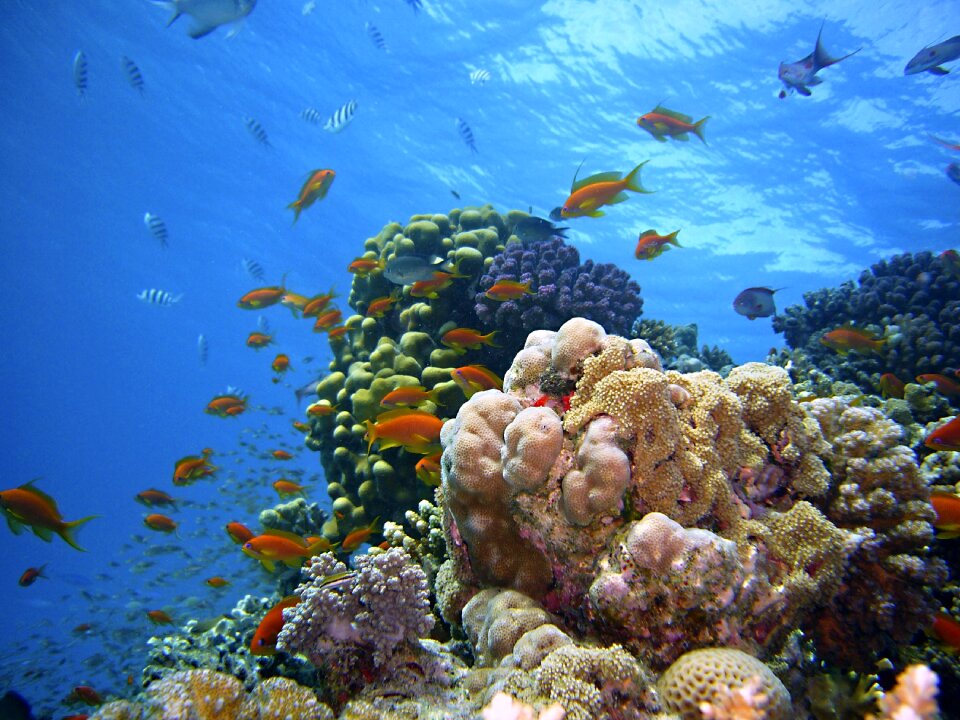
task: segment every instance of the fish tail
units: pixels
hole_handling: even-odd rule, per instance
[[[488,346],[497,348],[501,346],[497,344],[493,341],[494,336],[500,331],[495,330],[490,333],[482,337],[483,340]],[[529,284],[527,290],[529,293]]]
[[[368,449],[367,454],[369,455],[372,450],[373,443],[377,440],[376,429],[375,425],[368,419],[364,421],[364,425],[366,428],[366,434],[369,438],[368,443]]]
[[[287,209],[294,209],[295,215],[293,223],[296,223],[302,210],[302,206],[299,200],[290,203],[287,207]]]
[[[679,248],[683,247],[679,242],[677,236],[680,230],[678,230],[670,234],[669,239],[669,243]]]
[[[645,189],[642,184],[640,178],[640,174],[641,168],[649,161],[644,161],[636,166],[625,178],[625,188],[640,193],[647,193],[652,192]]]
[[[74,536],[73,530],[83,524],[99,516],[93,515],[78,520],[67,522],[58,532],[62,539],[71,546],[80,551],[86,551],[77,542]]]
[[[707,143],[703,134],[703,127],[706,122],[710,119],[710,116],[707,116],[702,119],[694,124],[691,129],[694,134],[705,144]]]

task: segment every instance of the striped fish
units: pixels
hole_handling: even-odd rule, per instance
[[[82,99],[85,95],[88,87],[88,63],[85,53],[81,50],[76,53],[73,63],[73,78],[78,94]]]
[[[254,279],[260,282],[265,282],[265,272],[261,265],[255,260],[244,258],[241,262],[243,269]]]
[[[415,13],[418,13],[420,8],[422,8],[422,0],[405,0],[406,4],[407,4],[413,9]]]
[[[180,301],[183,296],[182,294],[174,296],[173,294],[167,291],[152,288],[143,290],[135,296],[140,300],[146,303],[161,306],[170,306]]]
[[[464,143],[470,148],[473,153],[477,153],[478,151],[476,147],[473,132],[467,123],[462,118],[457,118],[456,123],[459,133]]]
[[[318,125],[323,119],[323,117],[319,111],[312,107],[307,107],[300,113],[300,117],[311,124]]]
[[[341,132],[352,120],[357,108],[357,102],[354,100],[350,100],[335,111],[335,113],[328,119],[323,128],[330,132]]]
[[[387,45],[382,35],[375,25],[369,22],[365,22],[365,29],[378,50],[387,51]]]
[[[144,224],[152,234],[165,249],[168,245],[168,231],[164,222],[159,216],[146,212],[144,216]]]
[[[135,62],[128,57],[124,56],[121,59],[121,67],[126,73],[129,84],[143,96],[145,89],[145,83],[141,71]]]
[[[253,137],[260,143],[270,148],[271,146],[266,132],[257,120],[251,117],[244,117],[244,124]]]
[[[491,79],[491,75],[490,72],[484,69],[477,69],[472,71],[469,76],[471,84],[478,85],[483,85]]]
[[[208,355],[208,341],[203,333],[199,334],[197,342],[198,356],[199,361],[202,366],[206,366]]]

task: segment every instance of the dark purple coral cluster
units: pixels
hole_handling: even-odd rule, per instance
[[[624,271],[611,264],[597,263],[589,260],[581,265],[578,250],[557,237],[538,241],[508,244],[503,252],[495,257],[487,271],[480,280],[476,297],[475,311],[484,329],[498,329],[502,336],[510,336],[510,346],[515,334],[520,343],[530,331],[538,329],[555,330],[572,317],[582,317],[595,321],[614,333],[626,335],[635,319],[641,314],[643,301],[640,296],[640,286]],[[485,294],[490,287],[504,280],[529,282],[531,294],[526,294],[515,300],[497,301],[487,298]],[[503,337],[499,340],[506,344],[507,338]]]

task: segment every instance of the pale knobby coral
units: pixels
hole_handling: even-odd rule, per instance
[[[535,711],[533,707],[517,701],[505,693],[497,692],[488,705],[483,708],[482,715],[483,720],[532,720],[536,717],[536,720],[563,720],[565,716],[565,710],[557,703],[543,709],[535,716]]]
[[[478,666],[492,666],[514,651],[514,646],[523,635],[554,620],[537,602],[519,592],[489,588],[478,593],[467,603],[462,612],[462,624],[472,644]]]
[[[937,674],[924,665],[913,665],[908,667],[898,676],[895,688],[880,700],[880,715],[868,714],[866,720],[935,720],[938,716],[939,710],[936,698],[939,691]]]

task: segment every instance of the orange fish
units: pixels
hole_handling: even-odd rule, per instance
[[[312,427],[308,424],[297,420],[293,420],[292,425],[293,429],[299,432],[304,433],[308,433],[312,431]]]
[[[175,462],[175,467],[172,481],[174,485],[181,486],[188,485],[193,481],[211,475],[216,472],[219,468],[209,463],[207,454],[201,456],[186,456]]]
[[[332,289],[329,293],[316,296],[309,301],[303,309],[303,317],[315,317],[329,305],[333,298],[338,297]]]
[[[710,116],[705,117],[696,123],[692,123],[692,117],[658,105],[650,112],[639,117],[636,122],[638,126],[647,131],[660,142],[665,142],[668,136],[680,141],[687,141],[689,137],[688,133],[692,132],[705,143],[703,132],[703,126]]]
[[[342,319],[342,312],[338,309],[332,309],[319,314],[312,329],[316,332],[320,332],[328,330],[339,323]]]
[[[173,620],[169,614],[162,610],[151,610],[146,612],[147,617],[155,624],[159,625],[164,624],[173,624]]]
[[[905,383],[892,373],[883,373],[879,380],[879,386],[881,393],[884,398],[892,398],[903,399],[905,387]]]
[[[247,398],[233,393],[215,396],[207,405],[205,412],[220,417],[232,417],[243,413],[246,409]]]
[[[821,337],[820,342],[838,352],[842,355],[846,355],[850,350],[864,354],[872,352],[879,353],[886,342],[886,338],[879,338],[868,331],[852,327],[841,327],[828,332]]]
[[[575,176],[571,189],[571,193],[562,206],[561,213],[563,218],[579,217],[584,216],[599,217],[605,214],[600,207],[619,203],[628,200],[627,190],[639,193],[649,193],[640,182],[640,170],[647,161],[638,165],[625,176],[615,171],[599,173],[578,181]]]
[[[336,411],[337,407],[336,405],[331,406],[331,405],[321,402],[316,402],[307,407],[306,414],[312,417],[325,417],[331,415]]]
[[[65,703],[72,703],[81,702],[91,706],[98,706],[104,703],[103,699],[91,686],[75,686],[65,699]]]
[[[379,517],[373,520],[368,526],[356,529],[347,534],[341,544],[341,549],[345,552],[353,552],[366,542],[375,531],[379,522]]]
[[[924,442],[927,447],[938,451],[945,450],[956,451],[960,451],[960,416],[956,416],[945,424],[940,426],[930,433]]]
[[[485,335],[476,330],[468,328],[454,328],[444,334],[441,338],[441,342],[461,354],[465,353],[469,349],[477,349],[482,345],[486,345],[492,347],[497,347],[493,342],[493,337],[498,331],[495,330]]]
[[[384,316],[397,301],[399,297],[395,294],[388,296],[384,296],[376,298],[370,302],[366,310],[365,315],[367,317],[379,318]]]
[[[437,453],[423,457],[416,463],[415,470],[417,476],[421,481],[430,486],[435,487],[441,485],[441,468],[440,464],[442,453]]]
[[[144,524],[149,528],[156,531],[168,533],[177,531],[178,524],[171,518],[165,515],[155,513],[147,515],[144,519]]]
[[[139,493],[135,496],[135,500],[146,506],[151,507],[161,505],[170,505],[176,509],[176,500],[166,493],[155,489],[149,489]]]
[[[926,384],[933,383],[936,387],[937,391],[946,396],[953,396],[960,395],[960,383],[944,375],[935,373],[917,375],[916,381],[921,384]]]
[[[500,302],[514,300],[526,294],[537,294],[530,290],[530,281],[522,283],[511,280],[501,280],[488,289],[485,293],[485,297]]]
[[[74,521],[64,521],[54,499],[33,486],[33,480],[17,488],[0,491],[0,509],[5,514],[8,526],[14,534],[20,534],[25,525],[29,525],[36,536],[49,543],[53,533],[58,534],[62,539],[77,550],[84,550],[77,543],[73,536],[73,530],[97,516],[90,516]]]
[[[501,378],[487,368],[481,365],[469,365],[456,368],[451,370],[451,375],[454,382],[461,388],[468,399],[476,392],[491,389],[502,389],[503,383]]]
[[[651,229],[640,234],[635,252],[635,257],[640,260],[651,260],[659,256],[668,249],[671,244],[677,247],[682,247],[677,240],[678,230],[666,235],[659,235],[656,230]]]
[[[440,430],[444,421],[429,413],[412,409],[401,408],[378,414],[375,424],[368,419],[364,423],[367,429],[365,437],[368,441],[368,455],[374,443],[379,441],[380,450],[395,447],[402,447],[411,453],[424,454],[435,452],[440,436]]]
[[[330,169],[318,169],[310,172],[298,195],[297,200],[288,205],[288,209],[293,209],[295,213],[294,223],[298,220],[300,213],[318,200],[322,200],[326,195],[335,177],[335,172]]]
[[[32,567],[26,569],[22,574],[17,583],[22,587],[26,587],[31,585],[39,578],[48,578],[43,573],[46,563],[38,568]]]
[[[301,599],[297,596],[293,595],[284,598],[270,609],[261,621],[251,640],[250,647],[251,654],[258,656],[276,655],[277,639],[284,625],[283,610],[297,605]]]
[[[380,402],[381,406],[392,409],[401,406],[415,406],[429,401],[436,402],[435,395],[435,390],[426,390],[422,385],[408,385],[399,387],[385,395]]]
[[[273,336],[271,335],[255,331],[250,333],[246,341],[246,345],[256,350],[258,350],[269,345],[273,344]]]
[[[291,369],[290,364],[290,360],[288,356],[284,354],[278,354],[272,362],[271,367],[275,373],[283,373]]]
[[[455,278],[461,278],[467,276],[440,271],[435,271],[431,279],[415,281],[411,286],[410,293],[411,297],[418,297],[436,299],[439,297],[439,293],[450,286]]]
[[[336,326],[338,327],[333,327],[328,330],[328,339],[331,341],[337,340],[341,340],[346,333],[348,332],[348,328],[345,326]]]
[[[291,310],[295,318],[298,317],[297,312],[300,311],[302,312],[310,301],[310,298],[293,292],[287,292],[281,298],[280,303]]]
[[[291,460],[294,456],[290,453],[286,451],[277,449],[279,450],[274,450],[271,454],[275,459],[284,461]]]
[[[235,521],[227,524],[226,526],[226,530],[231,539],[237,544],[243,545],[252,538],[254,537],[254,533],[241,523]]]
[[[217,588],[221,588],[226,586],[230,584],[230,582],[224,578],[219,576],[215,576],[209,578],[205,580],[205,583],[212,587]]]
[[[382,259],[364,258],[357,258],[349,264],[347,268],[348,272],[358,275],[360,277],[364,277],[375,270],[384,268],[384,262]]]
[[[270,286],[254,289],[243,295],[237,303],[237,307],[250,310],[261,309],[275,304],[281,301],[284,296],[287,292],[285,287],[281,286]]]
[[[950,615],[941,612],[936,614],[930,630],[935,637],[948,648],[955,652],[960,652],[960,623]]]
[[[326,539],[313,544],[308,544],[300,537],[292,533],[273,529],[268,529],[261,535],[253,537],[243,545],[242,551],[249,556],[260,561],[268,571],[273,572],[277,562],[281,562],[291,567],[300,567],[304,559],[325,551],[327,543]]]
[[[72,632],[76,634],[84,634],[88,632],[93,628],[92,624],[88,623],[81,623],[73,628]]]
[[[280,479],[271,484],[280,497],[297,494],[303,494],[306,488],[306,487],[292,481],[285,479]]]
[[[943,539],[952,539],[960,537],[960,497],[954,493],[939,491],[932,491],[930,495],[930,501],[937,515],[936,519],[933,523],[934,527],[938,530],[937,537]]]

